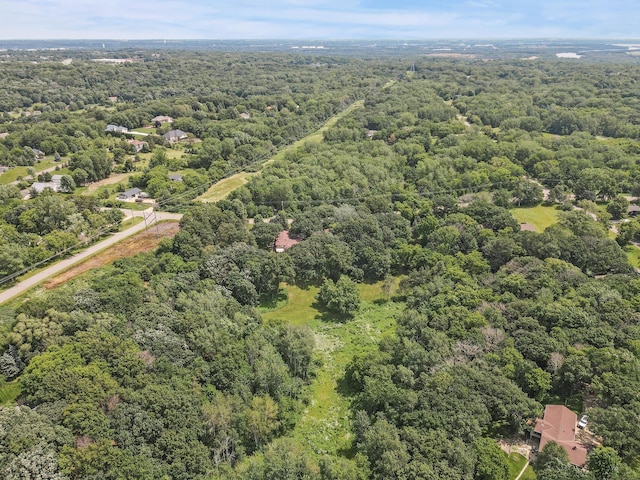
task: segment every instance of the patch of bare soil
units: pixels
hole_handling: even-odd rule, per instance
[[[522,455],[529,460],[531,454],[532,448],[530,444],[519,437],[513,437],[515,438],[499,439],[498,441],[499,447],[509,455],[513,452],[516,452]]]
[[[90,270],[105,266],[117,259],[132,256],[136,254],[153,250],[157,247],[162,239],[166,237],[173,237],[179,230],[179,222],[164,222],[152,226],[146,231],[141,232],[126,239],[100,252],[94,256],[79,264],[74,266],[57,276],[45,282],[43,286],[47,289],[53,289],[82,274]]]

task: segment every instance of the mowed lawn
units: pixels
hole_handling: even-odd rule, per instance
[[[513,216],[521,223],[527,223],[533,225],[538,232],[542,232],[548,227],[558,222],[558,214],[559,212],[555,206],[547,206],[539,205],[535,207],[521,208],[517,208],[510,210]]]
[[[55,162],[54,157],[52,156],[48,156],[43,159],[38,161],[33,167],[19,166],[14,167],[0,175],[0,184],[7,184],[17,180],[19,176],[23,178],[28,176],[27,172],[28,168],[33,168],[37,176],[37,173],[65,162],[64,158],[61,162]],[[53,174],[58,172],[53,172]]]
[[[340,392],[339,384],[345,373],[346,367],[354,357],[373,350],[383,336],[394,331],[397,317],[405,306],[400,303],[383,301],[382,283],[360,284],[359,289],[362,302],[360,310],[353,319],[345,320],[332,318],[320,310],[315,298],[318,292],[317,286],[304,289],[291,285],[285,286],[288,300],[261,315],[266,322],[279,320],[298,325],[307,325],[313,330],[316,343],[316,358],[320,365],[310,386],[310,400],[291,434],[299,443],[315,454],[343,452],[352,448],[353,437],[350,422],[350,397]]]
[[[626,245],[624,248],[628,260],[631,265],[636,268],[640,268],[640,248],[634,245]]]
[[[503,452],[507,460],[509,468],[509,480],[515,480],[521,472],[527,461],[525,457],[517,452],[513,452],[507,456],[507,452]],[[520,480],[534,480],[537,478],[533,469],[530,464],[520,478]]]

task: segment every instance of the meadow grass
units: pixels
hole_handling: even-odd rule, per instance
[[[352,319],[337,319],[323,311],[316,301],[317,287],[302,288],[292,285],[285,286],[288,300],[279,303],[274,309],[265,312],[261,315],[266,322],[279,320],[295,325],[308,325],[313,332],[316,342],[316,359],[320,365],[310,386],[309,402],[291,434],[299,443],[315,454],[351,452],[353,440],[350,416],[351,399],[340,386],[348,365],[354,357],[375,350],[381,338],[394,331],[397,317],[403,309],[403,304],[385,301],[381,282],[358,285],[362,302],[360,309]]]
[[[234,190],[247,183],[251,175],[255,175],[255,173],[243,172],[223,179],[216,183],[200,196],[196,198],[197,201],[208,202],[216,202],[225,198]]]
[[[521,223],[527,223],[533,225],[536,229],[536,231],[541,232],[558,221],[558,209],[554,206],[549,206],[539,205],[535,207],[521,208],[517,208],[510,210],[513,216]]]
[[[118,230],[118,231],[122,231],[143,222],[145,218],[141,217],[132,217],[123,221],[120,226]]]

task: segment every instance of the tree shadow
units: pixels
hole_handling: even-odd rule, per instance
[[[349,381],[347,373],[337,380],[337,389],[336,387],[337,392],[346,397],[352,397],[359,393],[359,390],[353,386],[353,384]]]
[[[283,306],[288,300],[288,295],[286,289],[280,288],[275,295],[263,295],[260,299],[259,303],[260,307],[267,309],[275,309],[280,306]]]
[[[319,316],[317,314],[315,318],[327,323],[345,323],[353,318],[353,316],[346,315],[342,315],[335,312],[329,310],[324,306],[316,299],[310,306],[315,309],[319,312]]]

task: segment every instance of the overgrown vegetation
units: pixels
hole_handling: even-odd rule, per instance
[[[188,144],[178,157],[150,139],[147,167],[131,176],[131,185],[150,190],[162,206],[184,210],[179,233],[162,241],[156,251],[120,259],[49,292],[37,292],[2,313],[6,327],[1,362],[4,402],[17,395],[21,407],[0,410],[0,472],[8,478],[20,471],[47,472],[52,478],[433,479],[510,479],[522,461],[507,458],[495,440],[498,435],[525,439],[545,403],[564,403],[583,413],[582,398],[589,397],[589,428],[604,444],[590,453],[587,473],[571,466],[562,447],[546,448],[536,466],[537,479],[638,479],[640,436],[633,418],[639,416],[640,283],[622,247],[637,238],[637,220],[625,222],[627,203],[621,192],[638,193],[636,62],[620,65],[419,59],[411,76],[402,61],[327,58],[321,65],[309,57],[236,53],[224,55],[173,52],[121,67],[74,62],[71,69],[51,63],[32,65],[16,53],[4,73],[6,80],[0,158],[17,164],[26,147],[67,149],[73,170],[104,176],[107,168],[128,169],[124,140],[104,133],[106,123],[138,129],[159,113],[174,116],[173,126],[203,141]],[[16,186],[3,186],[1,254],[9,273],[16,261],[80,233],[71,226],[89,228],[103,216],[100,199],[47,192],[27,202],[18,198]],[[211,183],[238,170],[254,171],[278,149],[299,139],[357,97],[364,101],[328,126],[318,140],[287,149],[216,203],[189,202]],[[42,112],[39,122],[7,113],[36,108]],[[622,219],[616,239],[609,235],[611,217]],[[535,225],[536,231],[520,231],[522,220]],[[186,172],[179,183],[168,176],[174,171]],[[36,78],[53,88],[35,89]],[[601,141],[596,135],[615,137],[620,141]]]

